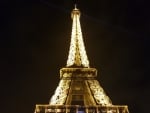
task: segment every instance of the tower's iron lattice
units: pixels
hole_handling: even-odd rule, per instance
[[[45,105],[36,105],[35,112],[36,113],[129,113],[128,111],[128,107],[125,105],[113,105],[109,97],[108,97],[99,83],[96,79],[97,75],[97,70],[94,68],[90,68],[88,58],[85,49],[84,42],[82,36],[81,28],[80,23],[80,11],[75,7],[72,12],[71,15],[73,21],[72,28],[71,40],[68,58],[66,67],[61,69],[60,70],[60,81],[58,86],[55,91],[54,95],[51,98],[49,104]]]

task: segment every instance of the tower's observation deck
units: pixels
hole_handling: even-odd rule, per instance
[[[52,113],[56,112],[71,113],[77,113],[80,111],[88,113],[128,113],[128,108],[127,106],[117,105],[113,105],[110,99],[106,94],[100,84],[96,79],[97,75],[97,70],[94,68],[90,68],[88,59],[85,48],[81,30],[80,21],[80,11],[75,7],[72,12],[71,15],[73,21],[72,28],[71,41],[70,45],[68,58],[66,67],[60,69],[60,81],[57,87],[53,96],[52,96],[48,105],[36,105],[35,113]]]

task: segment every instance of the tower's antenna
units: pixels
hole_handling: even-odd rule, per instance
[[[75,9],[77,9],[77,4],[75,3],[74,7],[75,5]]]

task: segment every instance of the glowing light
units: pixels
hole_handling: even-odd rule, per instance
[[[64,104],[67,97],[67,94],[69,90],[69,85],[71,81],[72,80],[61,80],[59,83],[58,87],[56,88],[55,92],[50,101],[50,104],[53,105],[57,104],[58,105],[63,105]]]
[[[79,21],[80,16],[80,12],[75,6],[75,8],[72,13],[73,24],[72,27],[71,41],[70,45],[69,54],[67,62],[67,66],[78,66],[89,67],[89,62],[86,53],[82,36],[81,28],[80,23],[80,19]],[[102,105],[112,105],[112,104],[108,96],[107,96],[97,80],[87,80],[87,82],[89,85],[91,92],[93,96],[96,101],[97,104]],[[69,93],[69,88],[71,81],[72,80],[61,80],[57,88],[56,87],[55,93],[52,97],[50,101],[50,104],[53,105],[57,104],[58,105],[62,105],[64,104],[67,97],[68,91]],[[70,76],[70,73],[67,73],[62,76]],[[73,70],[76,70],[74,67]],[[80,74],[77,75],[80,76]],[[80,70],[82,70],[81,68]],[[91,71],[91,68],[90,69]]]
[[[75,8],[72,13],[73,22],[71,40],[69,54],[67,62],[67,66],[70,66],[68,67],[62,68],[60,71],[60,77],[61,79],[57,88],[56,89],[54,94],[50,100],[49,104],[44,105],[38,104],[40,105],[36,105],[36,108],[34,113],[69,113],[73,112],[80,113],[129,113],[128,108],[127,106],[121,105],[112,105],[112,103],[108,96],[105,93],[103,89],[95,78],[97,75],[97,70],[94,68],[86,68],[84,67],[89,67],[89,62],[86,53],[82,37],[82,35],[79,18],[80,14],[79,10],[78,10],[75,5]],[[80,103],[76,105],[72,105],[72,101],[74,104],[75,100],[76,102],[80,101],[79,102],[83,101],[84,105],[80,104]],[[81,67],[75,67],[77,66],[83,66]],[[71,66],[76,66],[74,67],[69,67]]]
[[[93,94],[95,99],[98,104],[103,105],[112,105],[111,101],[107,95],[105,93],[103,89],[100,85],[98,81],[96,80],[88,80],[88,83],[92,92],[92,94]]]
[[[72,29],[71,40],[69,52],[67,63],[67,66],[73,66],[71,65],[80,66],[89,67],[89,63],[88,58],[86,54],[86,52],[82,36],[81,28],[80,23],[79,17],[80,19],[80,11],[76,8],[75,8],[72,13],[72,17],[73,21]]]

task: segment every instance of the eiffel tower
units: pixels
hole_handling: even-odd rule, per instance
[[[35,109],[35,113],[129,113],[128,108],[128,106],[124,105],[113,105],[110,99],[106,94],[100,84],[96,79],[97,75],[97,70],[94,68],[90,68],[88,58],[85,49],[84,42],[82,36],[81,28],[80,23],[80,10],[75,7],[71,13],[71,17],[73,21],[72,28],[71,40],[68,58],[67,62],[66,67],[60,69],[60,81],[57,88],[56,89],[54,94],[51,98],[49,104],[43,105],[37,104]]]

